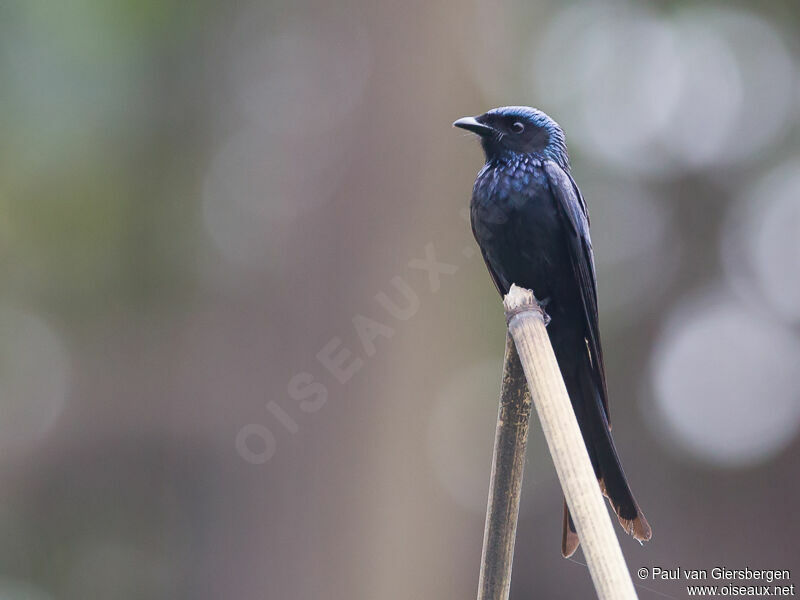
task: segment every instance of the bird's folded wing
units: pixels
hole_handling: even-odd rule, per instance
[[[572,177],[553,161],[548,161],[543,164],[548,180],[549,186],[566,226],[570,258],[576,281],[578,282],[582,298],[587,332],[586,339],[592,365],[593,375],[602,400],[603,407],[610,427],[610,416],[608,408],[607,392],[599,330],[596,280],[593,253],[589,232],[589,219],[585,203]]]

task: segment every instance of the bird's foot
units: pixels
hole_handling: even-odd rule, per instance
[[[551,318],[547,312],[546,309],[549,304],[551,300],[549,297],[542,299],[537,299],[538,305],[541,310],[543,315],[544,325],[546,326],[551,322]]]

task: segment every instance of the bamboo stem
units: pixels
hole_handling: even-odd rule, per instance
[[[478,592],[478,600],[506,600],[509,594],[515,539],[531,407],[531,398],[525,380],[525,375],[511,335],[507,334],[505,357],[488,501]]]
[[[546,316],[531,291],[513,285],[504,300],[508,329],[514,340],[554,464],[570,510],[599,600],[635,600],[637,596],[617,538],[615,534],[550,342],[546,329]]]

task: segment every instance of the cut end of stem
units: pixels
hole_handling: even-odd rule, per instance
[[[517,315],[527,311],[537,313],[542,320],[546,322],[547,318],[544,311],[538,302],[531,290],[517,286],[516,284],[512,284],[509,291],[503,299],[506,321],[509,322]]]

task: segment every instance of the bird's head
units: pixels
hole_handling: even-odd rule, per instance
[[[569,162],[564,135],[559,125],[546,114],[535,108],[521,106],[498,107],[476,117],[464,117],[454,122],[453,126],[473,132],[479,136],[488,161],[510,155],[532,155],[554,160],[564,169],[569,169]]]

